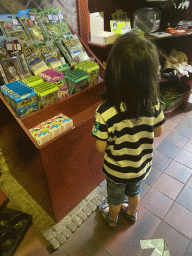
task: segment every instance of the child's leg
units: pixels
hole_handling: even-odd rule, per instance
[[[141,187],[141,181],[138,182],[130,183],[126,185],[126,188],[125,193],[128,197],[128,207],[127,214],[130,215],[134,216],[136,212],[137,207],[140,201]],[[123,203],[122,206],[122,207],[124,211],[127,206],[127,203]]]
[[[140,201],[140,194],[139,196],[133,197],[128,197],[128,202],[129,208],[128,206],[127,214],[134,216],[136,212],[137,207]],[[122,206],[122,207],[124,211],[127,206],[127,203],[123,203]]]
[[[119,205],[109,205],[109,218],[111,221],[115,221],[117,216],[118,216],[119,213],[121,209],[121,204]]]
[[[107,181],[107,199],[106,204],[103,204],[102,206],[103,210],[99,210],[101,211],[105,214],[103,215],[109,214],[107,218],[111,221],[116,221],[118,215],[120,211],[123,200],[124,202],[125,196],[125,184],[117,184],[112,181],[108,179],[106,179]],[[111,226],[115,226],[115,224],[108,224]]]

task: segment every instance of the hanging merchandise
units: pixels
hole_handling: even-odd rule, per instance
[[[24,74],[23,76],[22,70],[17,57],[15,55],[14,57],[8,58],[1,60],[0,65],[0,72],[4,80],[4,84],[11,83],[11,82],[24,79]]]
[[[42,30],[39,25],[37,21],[36,15],[37,17],[37,11],[33,9],[27,9],[25,10],[18,11],[17,16],[24,29],[26,33],[28,33],[33,40],[37,40],[44,41],[45,39],[44,35],[43,34]]]
[[[33,74],[37,75],[42,72],[48,69],[49,68],[46,64],[43,58],[43,54],[42,56],[41,50],[38,43],[36,43],[32,40],[30,40],[25,43],[27,44],[23,44],[23,46],[27,62],[31,71]]]
[[[72,34],[70,35],[63,35],[62,41],[70,54],[72,58],[76,63],[80,62],[84,60],[89,60],[89,57],[85,51],[77,35],[72,35]],[[77,57],[82,54],[84,54],[84,56],[82,56],[83,59],[80,58],[82,57]]]
[[[67,24],[64,20],[63,16],[60,10],[58,9],[45,9],[40,12],[37,13],[37,20],[43,31],[44,35],[46,39],[53,39],[58,38],[64,34],[71,34],[71,32]]]
[[[4,35],[7,37],[18,37],[20,41],[20,43],[24,43],[26,41],[30,39],[30,37],[28,33],[26,33],[22,26],[17,18],[16,14],[3,14],[1,15],[0,16],[0,20],[1,26],[3,30]]]
[[[18,39],[18,38],[13,37],[13,38],[0,37],[0,59],[4,64],[8,59],[8,63],[10,63],[6,65],[10,67],[9,69],[12,73],[13,77],[12,79],[7,79],[7,82],[11,82],[11,80],[15,80],[19,80],[17,79],[18,78],[14,79],[14,76],[18,76],[14,73],[15,70],[19,77],[20,76],[24,78],[31,76],[25,57],[24,52],[24,50],[21,44]],[[9,59],[14,57],[16,57],[17,58],[13,59],[13,65],[11,65],[11,60]],[[14,66],[14,62],[16,66],[15,68],[11,68],[11,66]],[[11,72],[9,76],[7,72],[8,77],[10,78]],[[19,67],[19,68],[16,67],[20,66]]]
[[[54,41],[50,40],[51,41],[41,42],[38,45],[38,46],[42,55],[43,59],[48,67],[51,68],[55,68],[60,66],[64,64],[66,64],[64,57],[62,57],[59,49]]]
[[[75,65],[76,63],[71,56],[66,48],[62,37],[58,38],[60,39],[55,39],[55,41],[60,50],[65,58],[67,62],[71,66]]]

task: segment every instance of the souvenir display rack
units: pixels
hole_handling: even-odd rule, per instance
[[[95,116],[95,110],[101,102],[100,94],[104,89],[104,67],[82,39],[78,37],[88,55],[93,58],[99,64],[100,70],[100,75],[98,83],[66,98],[52,104],[21,118],[18,117],[0,92],[0,108],[3,116],[0,122],[0,130],[1,136],[0,147],[7,158],[7,164],[12,175],[49,215],[58,222],[86,197],[91,191],[103,181],[104,176],[101,170],[103,163],[103,155],[95,150],[95,140],[91,134]],[[45,144],[41,146],[34,140],[28,130],[60,113],[62,113],[72,119],[74,127]],[[72,28],[69,27],[72,33],[75,34]]]

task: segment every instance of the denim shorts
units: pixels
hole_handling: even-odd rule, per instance
[[[125,199],[125,195],[129,197],[135,197],[141,194],[141,181],[126,183],[128,184],[116,183],[114,182],[107,178],[106,177],[107,185],[108,203],[108,204],[113,205],[119,205],[123,203]]]

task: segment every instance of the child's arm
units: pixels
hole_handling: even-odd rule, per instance
[[[95,146],[98,152],[103,153],[106,151],[107,145],[107,141],[103,141],[99,140],[96,139],[96,141]]]

